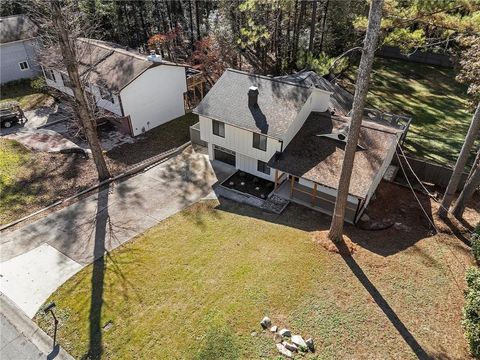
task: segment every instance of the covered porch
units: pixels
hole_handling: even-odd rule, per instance
[[[275,170],[275,174],[274,193],[285,199],[331,216],[333,215],[336,197],[324,191],[325,187],[316,183],[311,187],[301,184],[302,178],[285,173],[281,173],[277,170]],[[348,199],[345,215],[345,221],[349,223],[354,223],[361,204],[361,199]]]

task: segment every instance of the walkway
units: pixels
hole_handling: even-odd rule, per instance
[[[197,153],[190,147],[179,155],[123,182],[98,192],[72,205],[13,232],[2,234],[0,241],[0,290],[16,303],[29,317],[33,317],[43,303],[56,288],[86,265],[141,233],[152,226],[206,196],[212,192],[212,185],[218,180],[206,155]]]

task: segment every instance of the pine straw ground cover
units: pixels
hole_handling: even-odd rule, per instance
[[[90,350],[90,358],[123,359],[239,359],[277,358],[271,333],[261,331],[259,322],[266,314],[277,325],[314,339],[318,351],[307,358],[404,359],[424,358],[463,359],[469,358],[461,324],[465,267],[473,262],[469,249],[460,239],[465,229],[453,234],[428,235],[429,229],[412,202],[408,190],[384,183],[375,204],[379,213],[390,214],[390,208],[396,208],[395,221],[413,225],[405,230],[391,229],[370,232],[347,226],[347,235],[358,247],[352,258],[329,252],[313,240],[317,232],[327,230],[330,218],[291,204],[282,215],[270,215],[253,208],[224,200],[199,203],[167,219],[92,265],[86,267],[57,290],[48,300],[57,302],[56,313],[60,320],[57,340],[76,358],[86,357]],[[38,312],[36,322],[52,335],[51,318]],[[468,221],[478,221],[478,208],[466,210]]]

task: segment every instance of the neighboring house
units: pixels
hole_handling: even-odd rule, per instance
[[[15,15],[0,18],[0,83],[3,84],[12,81],[28,78],[32,78],[40,74],[41,70],[36,61],[36,54],[35,50],[36,40],[36,35],[37,27],[24,15]]]
[[[307,87],[268,77],[253,75],[229,69],[221,77],[194,111],[199,117],[200,138],[207,144],[209,157],[232,165],[241,170],[271,181],[275,182],[275,194],[331,215],[334,207],[342,164],[344,147],[350,119],[342,115],[332,115],[333,93],[313,87]],[[403,126],[391,125],[366,118],[363,122],[350,185],[345,221],[354,223],[358,220],[374,193],[393,157],[397,144],[404,131]]]
[[[119,45],[98,40],[79,38],[76,42],[76,48],[82,80],[87,84],[86,90],[90,93],[98,108],[105,110],[105,116],[111,115],[123,120],[122,124],[126,126],[127,130],[133,137],[185,114],[184,99],[184,94],[187,90],[185,66],[163,60],[157,55],[144,55],[129,50]],[[47,53],[42,58],[43,70],[47,85],[69,95],[73,95],[66,69],[59,53]]]

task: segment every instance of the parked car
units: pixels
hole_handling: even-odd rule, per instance
[[[17,124],[24,119],[24,115],[22,110],[17,102],[9,102],[0,104],[0,123],[1,127],[5,128],[9,128],[14,125]]]

